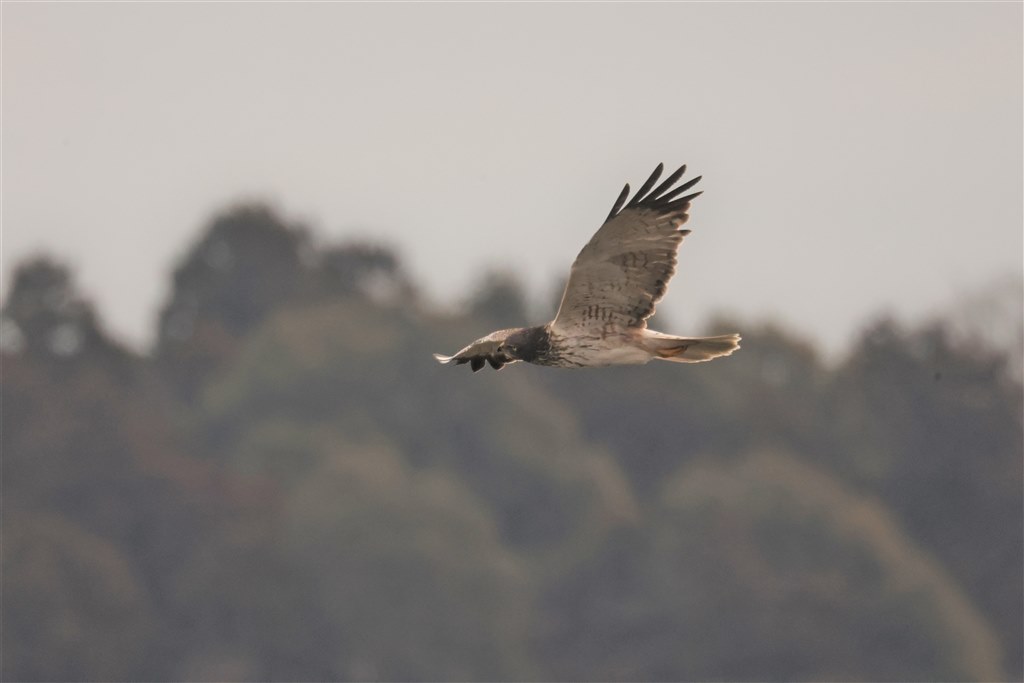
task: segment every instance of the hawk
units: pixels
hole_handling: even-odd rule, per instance
[[[704,337],[677,337],[648,329],[646,322],[665,293],[668,282],[676,271],[678,246],[691,231],[681,228],[687,221],[691,201],[703,192],[686,193],[702,178],[698,176],[675,187],[686,171],[685,164],[654,188],[664,170],[661,163],[628,203],[630,188],[627,182],[604,223],[580,252],[572,266],[558,312],[551,322],[540,326],[499,330],[477,340],[451,356],[433,354],[440,363],[469,364],[475,373],[487,363],[497,370],[518,360],[544,366],[571,368],[646,363],[653,359],[687,363],[702,362],[729,355],[739,348],[739,334]]]

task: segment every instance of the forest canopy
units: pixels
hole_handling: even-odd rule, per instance
[[[811,343],[778,326],[732,320],[720,327],[743,331],[743,351],[717,363],[561,371],[522,365],[476,375],[439,366],[430,356],[503,325],[536,323],[513,273],[486,274],[460,314],[440,311],[422,298],[396,250],[366,243],[323,245],[268,206],[236,206],[216,215],[176,266],[152,350],[140,354],[110,336],[67,265],[42,255],[16,268],[2,312],[3,680],[39,680],[1021,680],[1024,641],[1021,345],[989,344],[950,317],[915,326],[883,317],[865,329],[842,360],[825,362]]]

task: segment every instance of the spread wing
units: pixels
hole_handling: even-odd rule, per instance
[[[469,363],[474,373],[480,370],[486,362],[494,369],[499,370],[505,365],[519,361],[509,357],[499,350],[502,344],[515,329],[506,329],[497,331],[475,341],[451,356],[446,356],[434,353],[434,358],[444,365],[453,362],[458,365]]]
[[[655,305],[664,295],[668,282],[675,272],[678,246],[690,231],[680,229],[687,219],[690,201],[701,193],[684,194],[700,180],[700,175],[674,188],[685,172],[686,166],[681,167],[655,188],[664,166],[660,164],[628,204],[629,184],[623,189],[605,222],[581,251],[572,266],[569,279],[557,314],[551,325],[557,329],[645,327],[647,319],[654,313]]]

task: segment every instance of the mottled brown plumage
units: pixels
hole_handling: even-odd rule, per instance
[[[478,340],[451,356],[434,355],[441,363],[469,364],[475,372],[487,363],[496,369],[517,361],[557,367],[579,367],[645,363],[654,358],[679,362],[700,362],[727,355],[739,348],[740,336],[735,334],[701,338],[674,337],[647,329],[646,322],[665,293],[676,268],[678,246],[691,231],[681,228],[687,221],[690,202],[702,192],[683,194],[701,180],[699,176],[673,188],[686,172],[685,164],[654,189],[664,167],[660,164],[628,204],[629,184],[619,194],[606,221],[580,252],[572,266],[561,304],[554,320],[544,326],[498,330]]]

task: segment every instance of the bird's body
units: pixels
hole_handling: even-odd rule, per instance
[[[628,183],[617,199],[607,220],[581,251],[573,265],[558,313],[550,323],[541,326],[500,330],[475,341],[452,356],[434,355],[442,363],[470,364],[475,372],[487,363],[496,369],[517,361],[564,368],[640,364],[659,359],[681,362],[700,362],[727,355],[739,348],[740,337],[736,334],[700,338],[676,337],[647,329],[646,324],[675,270],[677,247],[691,231],[680,229],[687,219],[690,202],[699,192],[676,199],[700,180],[700,176],[673,189],[687,167],[683,166],[652,191],[663,169],[661,164],[627,205]]]

